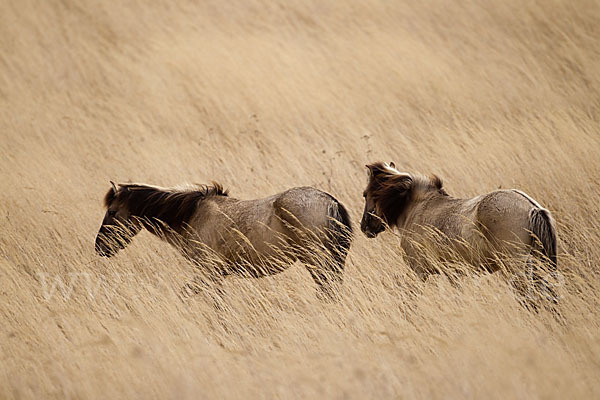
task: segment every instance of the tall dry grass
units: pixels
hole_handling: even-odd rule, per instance
[[[214,398],[400,397],[407,398],[591,398],[600,396],[599,217],[600,7],[597,1],[388,1],[336,2],[179,1],[127,2],[2,0],[0,8],[0,398]],[[225,311],[217,313],[201,295],[182,302],[176,295],[194,272],[175,250],[142,232],[127,249],[111,260],[101,259],[93,252],[93,241],[103,214],[101,200],[110,180],[147,182],[166,186],[186,182],[220,181],[238,198],[257,198],[292,186],[311,185],[329,191],[347,205],[357,226],[361,211],[366,162],[394,160],[402,169],[442,175],[449,193],[463,198],[501,187],[519,187],[551,209],[560,225],[560,269],[565,278],[560,307],[564,324],[544,310],[532,314],[519,305],[506,281],[495,275],[467,275],[457,287],[440,278],[423,283],[414,279],[402,258],[396,236],[388,233],[370,241],[357,233],[348,261],[342,299],[337,305],[318,302],[310,276],[298,265],[275,277],[258,280],[228,279]]]

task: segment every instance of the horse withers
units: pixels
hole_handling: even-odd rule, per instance
[[[337,291],[342,281],[345,261],[351,243],[352,225],[345,207],[330,194],[311,187],[297,187],[269,197],[253,200],[240,200],[230,197],[221,185],[215,183],[211,186],[198,185],[176,188],[164,188],[143,184],[115,184],[111,182],[112,186],[104,197],[106,213],[96,239],[95,248],[99,255],[110,257],[125,247],[140,230],[145,229],[178,248],[185,256],[201,269],[203,279],[218,283],[223,277],[233,274],[249,277],[260,277],[275,274],[284,270],[297,260],[305,264],[307,269],[318,286],[320,296],[328,299],[337,297]]]
[[[469,199],[458,199],[447,194],[438,176],[427,177],[417,174],[398,171],[393,164],[379,162],[365,166],[368,170],[368,183],[364,193],[365,205],[360,228],[367,237],[373,238],[388,227],[397,228],[401,235],[401,245],[406,255],[409,266],[424,280],[429,274],[440,272],[428,256],[434,254],[437,260],[459,259],[493,272],[501,268],[502,255],[507,255],[514,259],[528,259],[525,264],[532,275],[532,256],[546,265],[551,272],[556,271],[557,240],[555,222],[550,212],[525,193],[515,189],[495,191]]]

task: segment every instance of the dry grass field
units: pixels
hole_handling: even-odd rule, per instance
[[[598,398],[600,394],[600,161],[600,5],[596,0],[416,1],[148,1],[0,0],[0,398]],[[177,295],[194,270],[175,250],[145,231],[113,259],[98,258],[92,245],[104,213],[101,200],[110,182],[145,182],[169,187],[184,182],[221,182],[233,196],[246,199],[266,196],[293,186],[310,185],[331,192],[348,207],[356,229],[340,303],[322,303],[315,295],[314,284],[301,264],[268,279],[227,279],[225,309],[218,313],[203,294],[183,301]],[[397,235],[387,232],[369,241],[359,231],[367,162],[394,160],[400,169],[439,174],[450,194],[462,198],[501,188],[520,187],[551,210],[559,224],[560,318],[545,308],[534,314],[519,305],[508,282],[499,275],[467,274],[457,286],[438,276],[424,283],[416,279],[403,260]]]

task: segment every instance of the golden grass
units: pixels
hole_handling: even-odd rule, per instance
[[[13,1],[0,1],[0,397],[5,398],[214,398],[365,398],[591,398],[600,396],[600,279],[598,273],[600,170],[600,8],[596,1],[534,1],[408,2],[232,1],[173,2]],[[112,181],[139,181],[168,186],[184,182],[221,181],[236,198],[256,198],[298,185],[312,185],[331,192],[347,206],[357,228],[363,205],[361,195],[366,179],[364,163],[394,160],[399,168],[442,175],[451,194],[466,197],[501,187],[519,187],[551,209],[560,225],[560,268],[565,278],[560,309],[566,323],[560,324],[545,310],[536,315],[519,306],[508,284],[498,275],[466,276],[458,289],[440,277],[424,283],[415,280],[402,259],[397,238],[389,232],[372,241],[357,233],[348,261],[342,299],[337,305],[318,302],[309,274],[298,264],[276,277],[258,280],[229,279],[225,311],[217,313],[203,295],[182,302],[176,295],[192,275],[191,267],[171,248],[144,231],[114,259],[101,259],[93,252],[93,241],[103,214],[101,199]],[[43,282],[74,281],[70,297],[58,290],[47,298]]]

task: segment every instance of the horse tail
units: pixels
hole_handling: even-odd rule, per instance
[[[549,211],[541,207],[533,207],[529,213],[529,230],[532,236],[532,252],[536,255],[542,255],[544,260],[549,267],[550,274],[555,278],[557,277],[557,239],[555,222]],[[528,273],[533,282],[538,288],[545,298],[554,304],[558,304],[559,297],[554,289],[554,285],[550,284],[548,280],[538,273],[537,269],[530,259],[528,262]]]
[[[353,231],[352,224],[348,212],[344,206],[333,197],[328,210],[328,224],[327,228],[328,244],[328,248],[332,253],[334,259],[342,268],[347,254],[351,244]]]
[[[545,256],[550,262],[550,268],[554,273],[557,269],[557,238],[555,222],[550,212],[544,208],[539,208],[532,208],[529,214],[529,230],[533,236],[533,249]]]
[[[549,260],[552,271],[556,271],[557,266],[556,259],[556,224],[549,211],[544,208],[532,208],[529,214],[529,230],[534,237],[533,240],[533,248],[541,253]]]

